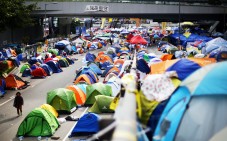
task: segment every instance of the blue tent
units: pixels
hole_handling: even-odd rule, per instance
[[[227,113],[226,109],[227,103],[227,89],[226,85],[227,81],[227,62],[222,62],[203,67],[195,72],[189,77],[184,80],[178,88],[172,95],[162,114],[155,131],[153,138],[155,140],[167,140],[165,141],[174,140],[209,140],[227,126],[226,117],[227,119]]]
[[[107,66],[105,70],[102,74],[101,77],[105,77],[109,70],[113,68],[115,66],[112,65],[108,65],[110,66]]]
[[[103,69],[107,69],[108,67],[108,66],[112,65],[112,63],[108,61],[107,61],[103,63],[98,64],[100,65],[99,66],[103,71]]]
[[[181,59],[168,68],[166,71],[176,71],[178,75],[178,78],[181,80],[183,80],[196,70],[200,68],[201,68],[201,66],[195,62],[184,58]]]
[[[87,83],[79,83],[75,85],[78,87],[86,94],[86,91]]]
[[[90,135],[98,132],[100,128],[99,127],[99,121],[100,117],[96,114],[92,113],[87,113],[85,114],[80,118],[75,126],[72,131],[70,136],[81,135]]]
[[[1,80],[0,91],[0,96],[2,96],[7,92],[5,90],[6,84],[4,79],[1,79],[0,82]]]
[[[91,63],[87,66],[90,67],[97,75],[101,75],[102,74],[102,70],[94,63]]]
[[[31,76],[31,69],[27,68],[23,71],[22,76],[22,77],[26,77]]]
[[[85,74],[89,76],[90,80],[92,80],[92,82],[96,83],[96,81],[97,83],[96,78],[98,79],[98,77],[96,73],[89,67],[82,67],[81,69],[80,67],[78,74],[77,72],[76,76],[74,80],[76,80],[81,74]]]
[[[58,63],[56,61],[56,63],[52,61],[49,61],[45,63],[53,70],[53,73],[58,73],[63,71],[60,67]]]
[[[41,64],[40,67],[44,69],[44,70],[47,74],[49,77],[53,72],[53,70],[46,64]]]
[[[85,57],[86,59],[86,61],[90,62],[94,62],[96,58],[96,56],[95,55],[88,52]]]
[[[148,73],[150,72],[150,69],[148,65],[144,59],[139,59],[137,62],[137,69],[142,72],[147,74]]]

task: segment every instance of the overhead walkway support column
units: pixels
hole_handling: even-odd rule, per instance
[[[112,141],[136,141],[137,139],[137,134],[136,109],[137,105],[136,104],[136,97],[135,93],[137,90],[137,84],[136,65],[136,53],[135,53],[133,62],[130,74],[133,78],[133,80],[126,86],[125,90],[125,95],[123,99],[122,104],[120,108],[118,108],[119,112],[116,118],[116,122],[117,124],[114,133],[112,137]]]

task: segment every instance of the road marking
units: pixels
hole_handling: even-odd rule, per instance
[[[15,98],[15,96],[11,96],[10,99],[0,104],[0,107],[7,103]]]
[[[63,140],[63,141],[67,141],[66,140],[71,133],[73,129],[77,123],[76,121],[75,123],[68,133],[67,134]],[[88,106],[81,115],[80,118],[85,114],[88,109]]]

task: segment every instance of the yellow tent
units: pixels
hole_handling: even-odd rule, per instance
[[[57,119],[58,116],[58,112],[54,109],[55,108],[48,104],[44,104],[40,106],[40,108],[50,111]]]

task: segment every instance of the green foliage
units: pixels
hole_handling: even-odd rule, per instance
[[[33,10],[37,9],[36,4],[25,5],[25,0],[0,0],[0,6],[1,4],[0,13],[0,31],[6,30],[5,29],[6,27],[13,28],[19,28],[31,25],[33,24],[33,20],[30,15]]]

